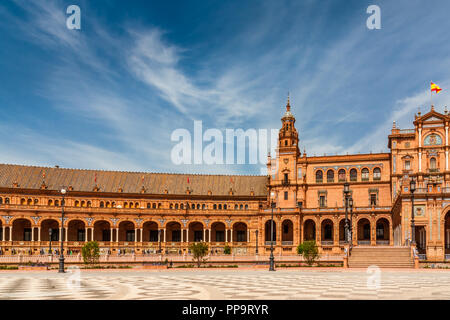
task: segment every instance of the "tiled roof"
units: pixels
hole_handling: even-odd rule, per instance
[[[92,192],[97,184],[100,192],[119,192],[121,188],[123,193],[141,193],[143,185],[147,194],[165,194],[165,189],[170,194],[186,194],[188,186],[192,195],[208,195],[209,190],[213,196],[228,196],[231,187],[235,196],[250,196],[253,190],[255,196],[263,196],[267,195],[266,184],[267,180],[266,176],[218,175],[177,174],[134,172],[90,170],[27,166],[6,164],[0,164],[0,188],[6,188],[41,189],[44,180],[47,190],[58,190],[63,186],[72,187],[73,191]]]

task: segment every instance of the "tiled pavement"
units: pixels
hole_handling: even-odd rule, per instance
[[[177,272],[163,271],[135,271],[117,272],[113,271],[101,272],[93,271],[60,275],[54,272],[36,272],[26,273],[18,272],[0,273],[0,299],[162,299],[361,299],[450,299],[450,272],[442,271],[382,270],[378,273],[368,273],[364,270],[350,271],[280,270],[275,272],[243,270],[203,270],[201,271],[181,271]]]

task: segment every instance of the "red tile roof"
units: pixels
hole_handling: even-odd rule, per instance
[[[100,192],[119,192],[121,188],[123,193],[141,193],[143,185],[147,194],[165,194],[165,189],[170,194],[186,194],[188,186],[192,195],[208,195],[209,190],[213,196],[228,196],[231,187],[235,196],[250,196],[253,190],[255,196],[265,196],[267,192],[266,186],[267,176],[219,175],[179,174],[157,173],[110,171],[74,169],[70,169],[51,167],[40,167],[5,164],[0,164],[0,188],[7,188],[40,189],[44,182],[48,190],[58,190],[63,186],[72,187],[73,191],[92,192],[97,184]]]

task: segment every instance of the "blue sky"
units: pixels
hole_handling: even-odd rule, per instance
[[[169,155],[175,143],[170,140],[171,133],[179,127],[193,131],[193,120],[202,120],[204,128],[279,129],[288,91],[300,136],[300,147],[310,155],[359,153],[387,151],[387,138],[394,119],[401,128],[409,128],[419,107],[423,113],[430,109],[429,81],[433,80],[445,90],[432,99],[438,112],[450,105],[450,18],[450,2],[445,0],[429,2],[416,0],[400,1],[327,0],[281,1],[23,1],[3,0],[0,4],[0,103],[2,114],[0,121],[0,162],[77,168],[169,172],[259,174],[261,165],[173,165]],[[65,9],[73,3],[81,7],[81,30],[67,30]],[[368,30],[366,8],[373,3],[381,7],[381,30]]]

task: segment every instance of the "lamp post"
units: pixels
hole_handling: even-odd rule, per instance
[[[62,196],[61,207],[62,208],[61,213],[61,242],[59,264],[59,273],[64,273],[64,256],[63,252],[64,232],[64,211],[65,199],[66,189],[62,187],[61,192]]]
[[[259,231],[257,230],[255,231],[256,235],[256,240],[255,238],[256,245],[255,254],[258,255],[258,235]]]
[[[52,255],[51,247],[51,243],[52,239],[51,240],[52,236],[52,230],[53,229],[49,228],[49,255]]]
[[[349,228],[348,219],[348,205],[349,189],[349,184],[350,183],[346,182],[344,184],[344,193],[345,211],[345,228],[344,233],[345,239],[344,239],[347,244],[348,242],[348,232]]]
[[[414,204],[414,193],[416,189],[416,183],[414,179],[412,177],[410,182],[411,200],[411,243],[412,245],[416,245],[415,236],[415,223]]]
[[[271,192],[271,237],[270,258],[270,262],[269,271],[275,271],[274,264],[274,259],[273,250],[274,252],[273,243],[273,227],[274,229],[273,222],[273,212],[276,204],[273,200],[274,194],[274,192]]]
[[[353,205],[353,200],[351,196],[349,199],[350,215],[350,232],[349,230],[350,236],[350,246],[354,245],[353,244],[353,225],[352,221]]]

